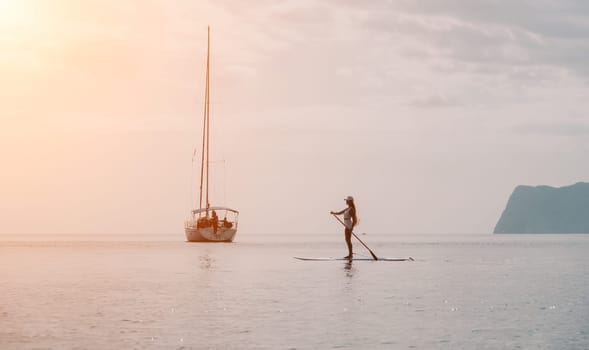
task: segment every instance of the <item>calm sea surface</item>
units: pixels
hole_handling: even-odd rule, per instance
[[[342,235],[250,235],[242,233],[233,244],[191,244],[183,242],[183,235],[176,237],[102,236],[95,242],[88,236],[0,236],[0,349],[408,349],[589,349],[589,235],[448,235],[424,236],[368,235],[360,237],[381,257],[413,257],[415,262],[307,262],[295,260],[293,256],[342,256],[347,253]],[[369,255],[357,242],[354,246],[356,252]]]

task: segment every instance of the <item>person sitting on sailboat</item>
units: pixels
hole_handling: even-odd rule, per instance
[[[218,218],[217,214],[215,210],[212,210],[212,224],[214,232],[214,234],[217,234],[218,226],[219,221]]]
[[[222,227],[226,228],[230,228],[234,225],[232,223],[228,221],[226,215],[222,221]]]

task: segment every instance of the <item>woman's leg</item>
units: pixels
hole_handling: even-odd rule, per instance
[[[351,243],[352,230],[348,228],[346,228],[345,231],[345,238],[348,249],[349,254],[347,255],[351,258],[353,253],[352,252],[352,241]]]

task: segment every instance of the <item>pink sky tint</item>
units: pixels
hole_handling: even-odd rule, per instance
[[[226,160],[225,166],[213,166],[215,203],[240,209],[242,233],[320,233],[340,230],[328,213],[343,206],[343,196],[355,195],[364,231],[402,233],[491,232],[513,188],[519,184],[563,185],[587,179],[588,94],[586,89],[589,68],[578,52],[587,52],[587,9],[579,2],[458,6],[456,1],[377,1],[368,3],[329,1],[93,1],[0,0],[0,211],[0,233],[165,233],[183,240],[183,222],[196,189],[191,157],[199,142],[203,100],[207,24],[212,26],[212,96],[213,158]],[[511,12],[534,14],[517,18],[504,16]]]

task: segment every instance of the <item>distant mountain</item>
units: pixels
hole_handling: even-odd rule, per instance
[[[510,197],[506,207],[495,228],[494,233],[589,233],[589,183],[580,182],[573,185],[557,188],[546,186],[517,186]]]

